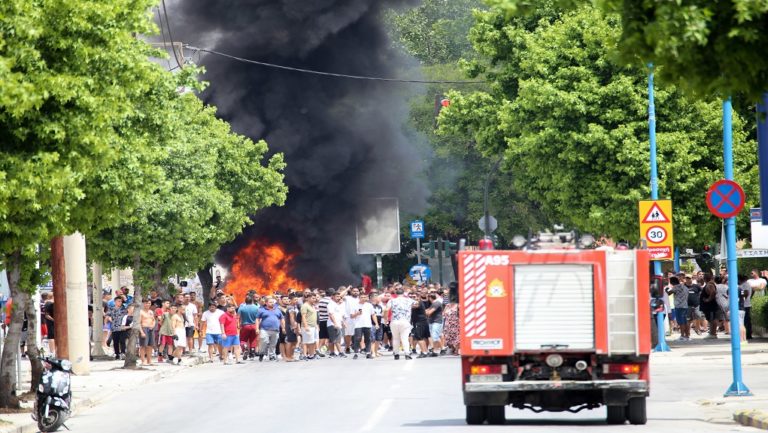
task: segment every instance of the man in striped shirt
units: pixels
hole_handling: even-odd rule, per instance
[[[331,288],[327,290],[321,289],[318,290],[318,295],[320,299],[317,306],[319,335],[318,349],[318,355],[323,358],[327,349],[329,340],[328,327],[328,305],[334,293],[334,289]]]

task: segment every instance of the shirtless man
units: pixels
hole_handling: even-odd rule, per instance
[[[152,310],[152,300],[146,297],[143,301],[142,308],[140,312],[140,346],[139,353],[142,364],[147,366],[152,365],[151,361],[153,350],[155,344],[154,339],[154,331],[156,324],[155,314]]]
[[[204,334],[202,331],[202,326],[200,322],[201,317],[205,310],[203,301],[197,297],[197,293],[194,291],[189,292],[190,299],[190,303],[194,303],[197,308],[196,321],[195,319],[196,326],[196,330],[198,334],[198,350],[200,353],[204,353],[203,346]],[[189,347],[190,352],[193,350],[194,345]]]

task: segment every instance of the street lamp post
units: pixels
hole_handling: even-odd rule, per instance
[[[498,169],[503,159],[503,154],[494,164],[488,172],[484,188],[484,222],[485,220],[484,229],[484,237],[489,238],[491,233],[490,226],[489,198],[489,189],[490,183],[492,176]]]

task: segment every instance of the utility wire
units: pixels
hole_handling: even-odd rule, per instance
[[[168,30],[169,36],[174,57],[176,61],[179,68],[183,68],[184,61],[179,59],[178,54],[175,49],[174,39],[168,17],[165,0],[161,0],[162,7],[164,12],[166,25]],[[162,21],[161,24],[162,27]]]
[[[168,47],[166,39],[165,34],[162,17],[160,11],[159,7],[156,7],[156,10],[160,26],[160,28],[162,36],[164,49],[167,51]],[[168,70],[172,70],[172,65],[171,67],[170,59],[166,58],[166,59],[168,66]]]
[[[318,75],[352,79],[391,82],[408,83],[431,84],[478,84],[487,83],[487,81],[461,81],[439,80],[426,80],[404,79],[354,75],[335,73],[292,67],[242,58],[232,55],[212,50],[195,47],[184,43],[184,47],[195,51],[204,52],[247,63],[273,68],[311,74]]]

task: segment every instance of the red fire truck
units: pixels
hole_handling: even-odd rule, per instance
[[[578,411],[607,405],[607,421],[611,424],[646,424],[646,398],[649,393],[649,354],[651,350],[649,299],[649,256],[646,250],[564,250],[494,251],[461,251],[458,255],[463,393],[467,424],[504,424],[506,405],[536,411]]]

